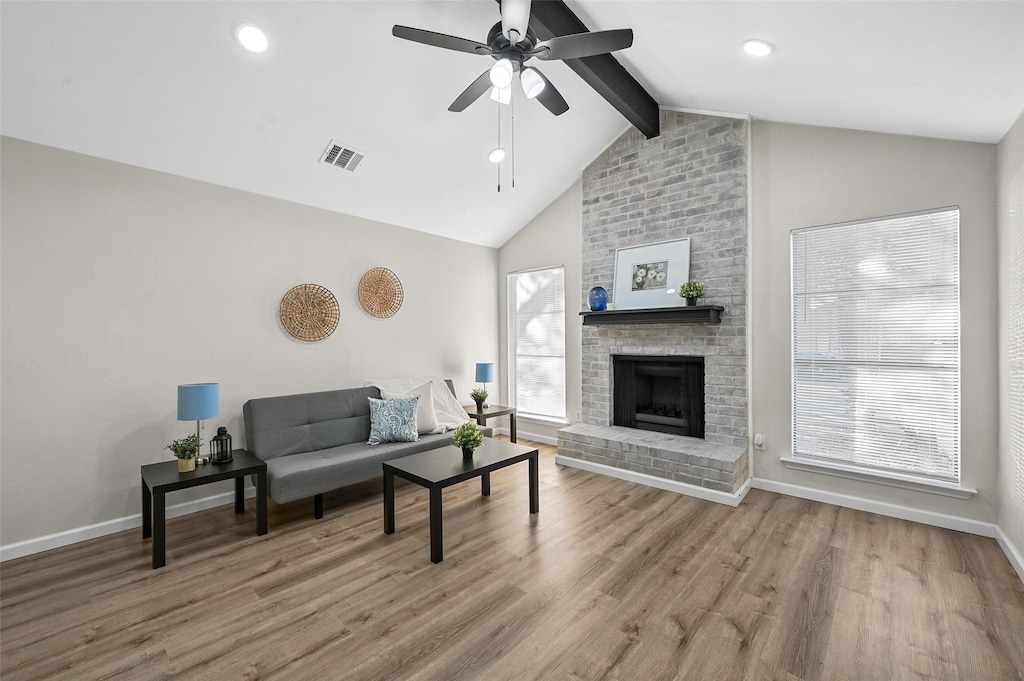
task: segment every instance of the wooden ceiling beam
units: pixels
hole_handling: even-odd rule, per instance
[[[626,70],[611,53],[577,59],[565,59],[565,63],[649,139],[660,135],[660,118],[658,103]],[[539,40],[590,31],[562,0],[533,0],[530,24]]]

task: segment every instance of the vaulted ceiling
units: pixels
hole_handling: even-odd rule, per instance
[[[567,100],[570,110],[557,118],[519,93],[512,112],[484,97],[459,114],[446,111],[455,97],[493,62],[486,57],[438,49],[393,38],[392,25],[403,24],[484,42],[500,11],[494,0],[428,1],[351,0],[340,2],[2,2],[0,10],[0,132],[8,136],[488,246],[498,247],[580,177],[580,171],[629,126],[625,119],[563,62],[536,63]],[[1024,108],[1024,2],[861,2],[567,0],[567,5],[592,31],[632,27],[635,44],[615,57],[661,106],[744,115],[760,119],[993,143],[998,141]],[[351,174],[316,163],[332,138],[367,154]],[[233,41],[233,28],[243,21],[258,24],[270,35],[270,50],[260,55],[246,53]],[[758,60],[739,49],[747,38],[765,38],[777,46],[774,55]],[[485,158],[498,141],[499,118],[503,146],[514,147],[514,188],[510,158],[498,168]]]

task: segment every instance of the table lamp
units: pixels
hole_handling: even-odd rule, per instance
[[[218,416],[219,410],[219,383],[202,383],[200,384],[191,384],[179,385],[177,391],[177,420],[182,421],[196,420],[198,438],[200,435],[200,421]]]
[[[487,383],[495,381],[495,365],[492,363],[477,363],[475,372],[476,376],[476,381],[484,384],[484,390],[487,390],[486,385]],[[488,406],[487,404],[483,404],[484,408]]]

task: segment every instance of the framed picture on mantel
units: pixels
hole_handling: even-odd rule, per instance
[[[613,303],[617,310],[653,308],[683,306],[684,300],[674,293],[680,285],[689,280],[689,265],[690,243],[689,238],[618,249],[616,253]]]

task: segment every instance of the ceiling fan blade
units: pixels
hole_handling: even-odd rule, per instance
[[[502,32],[514,45],[526,36],[530,17],[531,5],[531,0],[500,0],[500,7],[502,22]],[[511,34],[513,31],[518,35],[514,40]]]
[[[491,48],[484,44],[467,39],[410,27],[395,25],[393,29],[393,36],[424,44],[467,53],[488,55],[492,54]]]
[[[603,54],[631,47],[633,40],[633,34],[631,29],[617,29],[606,31],[583,33],[556,37],[539,43],[530,54],[542,60],[563,59],[574,59]]]
[[[466,88],[453,103],[449,106],[448,110],[454,112],[460,112],[464,110],[492,87],[489,70],[485,71]]]
[[[545,86],[535,98],[556,117],[568,111],[569,107],[563,97],[549,80],[537,69],[531,69],[538,74],[544,80]]]

